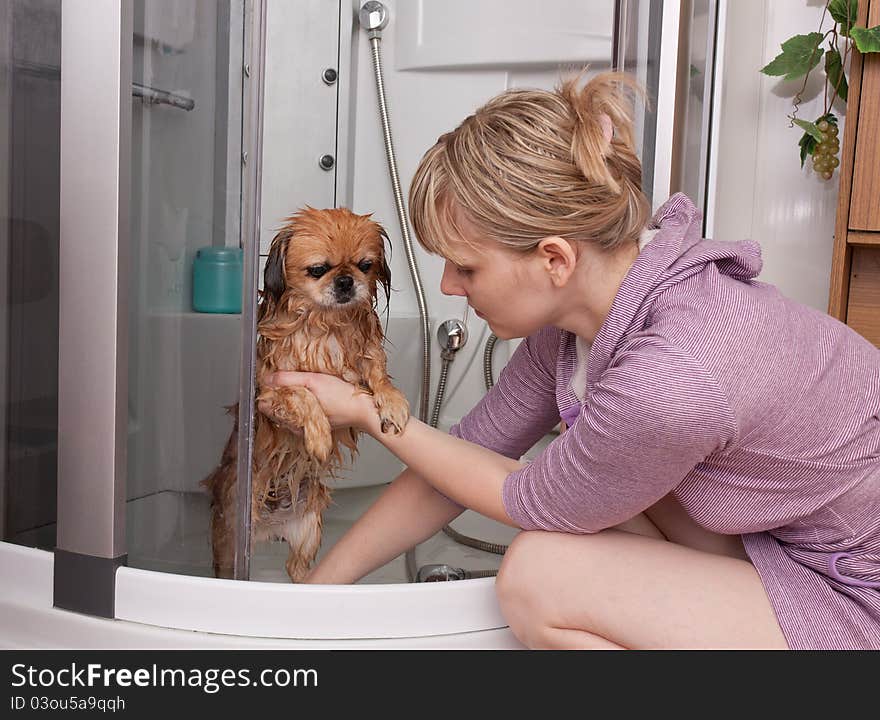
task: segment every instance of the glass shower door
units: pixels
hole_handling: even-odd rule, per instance
[[[240,388],[243,327],[242,288],[245,277],[242,247],[243,172],[247,167],[242,145],[245,32],[249,16],[244,0],[138,0],[134,3],[132,140],[131,257],[129,289],[129,423],[126,515],[129,566],[194,575],[212,575],[208,492],[199,484],[217,466],[234,423]],[[199,281],[192,283],[197,266]]]
[[[55,547],[58,415],[59,212],[61,0],[14,0],[0,3],[0,287],[4,288],[0,296],[0,540],[50,550]]]

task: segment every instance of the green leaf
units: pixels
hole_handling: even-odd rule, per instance
[[[804,133],[799,142],[801,167],[803,168],[807,155],[812,155],[817,144],[817,141],[808,133]]]
[[[823,37],[821,33],[815,32],[804,35],[797,35],[782,43],[783,52],[761,70],[762,73],[772,76],[785,76],[784,80],[791,80],[804,75],[817,65],[822,56],[822,51],[820,47]]]
[[[853,27],[849,33],[859,51],[865,53],[880,52],[880,25],[869,29],[858,27]]]
[[[823,141],[823,135],[816,124],[806,121],[798,119],[794,119],[793,122],[804,130],[818,142]]]
[[[828,10],[834,20],[841,25],[840,33],[845,36],[849,34],[850,29],[856,22],[858,11],[858,0],[831,0],[828,6]]]
[[[836,88],[837,94],[844,102],[847,101],[848,91],[848,84],[843,69],[842,60],[839,51],[835,48],[831,48],[825,54],[825,71],[831,83],[832,87]]]

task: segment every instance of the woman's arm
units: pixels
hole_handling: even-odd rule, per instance
[[[519,527],[508,515],[502,502],[502,486],[507,475],[523,466],[519,461],[511,459],[480,446],[447,434],[411,417],[403,433],[399,435],[382,432],[378,415],[369,407],[361,428],[382,444],[435,489],[451,500],[495,520],[514,527]]]
[[[353,427],[371,435],[408,466],[417,475],[448,499],[505,524],[518,527],[507,514],[502,503],[501,489],[507,475],[523,466],[520,462],[433,428],[412,417],[401,434],[384,433],[371,395],[336,377],[322,374],[285,371],[277,373],[269,380],[270,384],[296,385],[305,387],[317,397],[332,427]]]
[[[304,581],[316,584],[347,584],[356,582],[367,574],[432,536],[461,513],[462,508],[441,495],[411,469],[406,469],[389,485],[381,495],[324,556]]]

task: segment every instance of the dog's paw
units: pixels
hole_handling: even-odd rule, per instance
[[[286,569],[292,583],[300,583],[306,579],[310,572],[310,563],[304,559],[299,557],[294,556],[288,558],[286,565]]]
[[[381,429],[383,433],[391,432],[398,435],[403,433],[410,415],[408,401],[402,392],[392,386],[374,393],[374,401],[381,424]]]
[[[301,430],[292,425],[293,417],[288,408],[279,395],[273,391],[266,391],[256,398],[256,404],[258,411],[270,421],[274,426],[283,427],[296,431]]]
[[[332,431],[330,424],[324,415],[311,418],[307,421],[303,429],[304,433],[305,448],[308,454],[323,464],[327,462],[333,450],[334,445]]]

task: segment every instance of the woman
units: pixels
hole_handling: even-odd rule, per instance
[[[464,297],[500,338],[524,338],[496,385],[448,436],[412,419],[401,436],[383,434],[369,398],[335,377],[281,372],[273,382],[303,385],[315,393],[335,426],[354,426],[377,439],[409,466],[308,576],[313,583],[351,583],[437,532],[466,508],[521,529],[504,557],[496,582],[499,605],[515,636],[531,648],[880,648],[880,352],[844,324],[783,297],[774,287],[754,280],[762,265],[757,244],[701,241],[699,212],[684,195],[675,195],[650,220],[624,87],[633,83],[623,75],[603,74],[582,87],[570,80],[555,92],[510,90],[490,101],[427,152],[416,173],[410,195],[411,216],[420,243],[446,259],[440,290]],[[528,465],[516,460],[563,417],[569,428]]]

